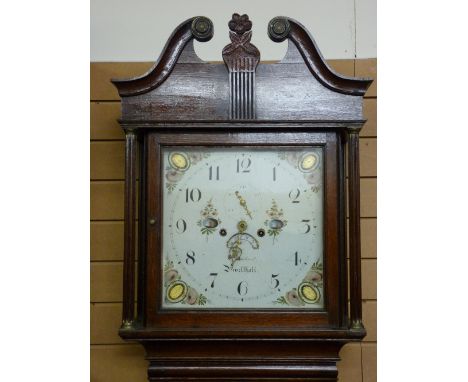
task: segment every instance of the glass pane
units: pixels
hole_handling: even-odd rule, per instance
[[[171,147],[163,149],[163,264],[164,282],[162,299],[164,308],[179,309],[202,309],[247,308],[280,309],[291,308],[324,309],[323,273],[323,155],[321,147],[282,148],[220,147]]]

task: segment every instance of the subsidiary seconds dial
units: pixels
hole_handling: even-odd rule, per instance
[[[169,309],[224,309],[247,308],[280,309],[291,308],[324,309],[323,230],[323,190],[322,149],[318,147],[278,148],[260,148],[167,147],[162,152],[163,190],[163,245],[162,306]]]

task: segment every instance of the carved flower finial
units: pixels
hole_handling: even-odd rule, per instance
[[[228,25],[230,30],[238,34],[242,34],[252,29],[252,23],[249,19],[248,15],[244,14],[245,15],[240,15],[236,13],[234,13],[231,20],[229,21]]]

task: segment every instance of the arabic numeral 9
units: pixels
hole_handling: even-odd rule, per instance
[[[187,224],[185,220],[181,218],[182,219],[177,220],[176,225],[177,232],[180,234],[185,232],[187,228]]]

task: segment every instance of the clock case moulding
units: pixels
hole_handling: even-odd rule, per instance
[[[338,352],[345,343],[362,340],[366,333],[362,323],[360,244],[359,132],[365,122],[362,116],[363,96],[373,80],[347,77],[335,73],[325,61],[312,37],[300,23],[287,17],[276,17],[268,23],[268,34],[274,42],[288,41],[287,53],[281,61],[274,63],[261,63],[259,50],[252,44],[251,22],[246,15],[234,15],[229,24],[231,43],[223,49],[223,63],[203,62],[194,52],[193,39],[203,42],[210,41],[214,31],[212,22],[206,17],[194,17],[180,24],[171,35],[155,65],[143,76],[122,80],[112,80],[121,97],[122,115],[119,121],[126,134],[125,173],[123,303],[122,326],[119,333],[122,338],[140,342],[145,348],[148,362],[148,378],[152,381],[211,381],[215,380],[238,381],[337,381]],[[336,308],[332,319],[319,324],[314,312],[280,311],[273,315],[254,309],[236,316],[222,311],[211,311],[204,316],[198,311],[185,310],[167,326],[158,324],[158,319],[167,314],[148,299],[161,293],[160,277],[148,255],[150,249],[160,258],[160,197],[159,158],[161,145],[194,145],[203,143],[209,145],[251,145],[266,146],[311,144],[322,140],[335,149],[330,152],[331,177],[337,181],[324,191],[334,202],[324,215],[324,228],[327,232],[327,221],[337,222],[334,240],[335,256],[338,272],[332,282],[337,293],[329,297],[329,305]],[[345,160],[348,166],[348,182],[345,182]],[[137,204],[139,221],[137,242],[136,228]],[[346,209],[349,215],[349,229],[346,233]],[[151,197],[149,190],[154,191],[157,197]]]

